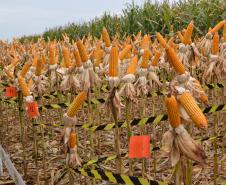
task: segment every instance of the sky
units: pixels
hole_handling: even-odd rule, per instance
[[[49,28],[66,25],[67,23],[76,22],[81,22],[88,21],[97,16],[101,16],[105,11],[109,12],[113,14],[119,14],[126,4],[131,2],[131,0],[0,0],[0,39],[8,40],[12,40],[13,37],[20,37],[24,35],[29,35],[38,34],[42,33]],[[134,0],[135,3],[140,5],[144,3],[145,0]]]

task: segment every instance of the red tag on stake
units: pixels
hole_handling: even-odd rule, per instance
[[[148,135],[144,135],[142,136],[132,136],[130,137],[129,150],[129,158],[149,158],[150,156],[150,136]]]
[[[16,97],[17,95],[17,91],[16,87],[6,87],[6,89],[5,96],[11,98],[12,97]]]
[[[33,101],[35,102],[26,103],[28,104],[26,105],[28,117],[33,118],[37,118],[40,114],[39,113],[38,106],[37,102]]]

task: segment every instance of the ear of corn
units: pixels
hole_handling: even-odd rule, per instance
[[[167,44],[171,47],[174,48],[174,39],[175,38],[171,37],[168,42]]]
[[[58,62],[54,59],[56,59],[55,56],[55,50],[54,45],[50,45],[49,50],[49,64],[52,65],[56,64]]]
[[[135,74],[138,60],[137,56],[136,56],[134,57],[133,57],[127,69],[127,74]]]
[[[34,54],[32,66],[35,67],[36,67],[37,63],[39,58],[37,53],[35,52]]]
[[[173,48],[169,47],[166,49],[166,51],[167,55],[172,65],[176,71],[176,72],[180,74],[184,74],[185,72],[185,68],[184,66],[180,61],[176,53]]]
[[[132,49],[132,45],[126,45],[124,49],[120,52],[119,57],[120,60],[123,60],[130,51]]]
[[[178,32],[178,36],[181,42],[183,42],[184,39],[183,36],[179,30]]]
[[[213,39],[212,40],[212,45],[211,52],[213,55],[217,55],[219,52],[219,36],[217,31],[214,35]]]
[[[188,26],[184,35],[183,40],[183,44],[186,44],[184,45],[190,44],[192,34],[194,25],[193,26],[193,21],[191,21]]]
[[[208,127],[206,118],[199,107],[198,106],[195,100],[189,92],[185,92],[179,97],[179,101],[186,111],[187,113],[195,124],[200,128],[206,128]]]
[[[88,59],[88,55],[85,47],[81,40],[78,40],[77,43],[77,47],[81,58],[82,62],[86,62]]]
[[[80,109],[82,105],[86,99],[87,95],[87,93],[86,92],[82,92],[80,93],[75,97],[73,101],[70,105],[67,111],[67,116],[72,117],[74,117],[79,109],[79,107]]]
[[[101,49],[97,49],[96,54],[96,61],[94,65],[97,67],[100,65],[102,58],[102,53],[103,53]]]
[[[150,40],[147,34],[145,34],[142,40],[141,47],[142,49],[147,50],[149,49],[149,44]]]
[[[42,72],[43,64],[42,60],[40,57],[37,62],[35,74],[36,76],[40,76]]]
[[[107,29],[104,27],[102,33],[102,37],[106,47],[110,47],[111,42],[110,39]]]
[[[25,77],[26,73],[29,71],[30,67],[31,66],[29,62],[26,62],[23,66],[19,74],[21,77]]]
[[[224,26],[225,20],[224,20],[222,21],[221,21],[213,28],[209,31],[209,33],[214,34],[220,29]]]
[[[178,104],[176,98],[172,95],[168,95],[165,99],[165,104],[167,109],[169,122],[170,122],[171,126],[174,128],[178,127],[181,123],[181,120],[179,110]]]
[[[148,67],[148,62],[150,58],[150,54],[148,50],[144,50],[144,52],[142,58],[141,64],[141,68],[143,68],[147,69]]]
[[[157,32],[156,35],[157,38],[162,47],[166,48],[167,44],[165,40],[159,32]]]
[[[30,91],[33,85],[33,81],[31,77],[28,82],[28,88]]]
[[[117,77],[118,75],[119,66],[118,65],[118,54],[119,56],[118,52],[118,48],[114,46],[113,46],[110,53],[110,57],[109,68],[109,76],[113,77]]]
[[[76,146],[77,146],[77,136],[75,132],[73,130],[70,134],[68,144],[69,148],[72,149]]]
[[[30,92],[25,80],[25,78],[24,78],[20,76],[19,75],[18,80],[19,86],[21,90],[24,97],[26,97],[30,95]]]
[[[223,41],[226,42],[226,20],[224,24],[223,35]]]
[[[154,59],[152,61],[152,66],[157,66],[159,60],[161,55],[161,52],[156,50],[155,53]]]
[[[70,57],[70,54],[68,48],[64,47],[62,49],[62,54],[64,62],[66,68],[68,68],[72,65]]]
[[[73,53],[74,54],[75,62],[76,67],[81,67],[83,65],[82,62],[80,55],[78,51],[78,50],[75,49]]]

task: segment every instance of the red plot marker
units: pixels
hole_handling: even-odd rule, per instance
[[[144,135],[142,136],[132,136],[130,137],[129,150],[129,158],[149,158],[150,156],[150,136],[148,135]]]

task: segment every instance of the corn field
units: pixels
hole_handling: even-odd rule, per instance
[[[117,27],[113,27],[115,23],[105,27],[104,21],[98,24],[94,34],[88,31],[92,23],[88,24],[87,31],[76,33],[59,32],[45,33],[43,37],[37,37],[35,42],[26,38],[23,42],[15,38],[12,42],[0,41],[0,66],[0,143],[7,153],[26,184],[49,185],[62,184],[93,184],[162,185],[173,184],[180,185],[205,184],[222,185],[226,184],[226,124],[226,20],[221,17],[215,17],[207,22],[200,23],[198,17],[190,17],[192,21],[180,23],[179,18],[172,19],[177,12],[177,8],[188,8],[188,2],[194,7],[195,1],[181,2],[181,6],[167,7],[167,1],[157,7],[147,1],[142,12],[152,13],[150,8],[160,8],[165,11],[165,17],[161,26],[155,26],[152,21],[144,27],[137,26],[141,9],[133,4],[128,6],[128,12],[124,11],[125,16],[122,22],[131,26],[120,25],[121,31],[116,33]],[[0,180],[0,184],[20,184],[18,178],[4,168],[5,158],[0,149]],[[221,1],[208,1],[213,4]],[[199,0],[200,4],[208,2]],[[125,33],[123,26],[128,28]],[[3,160],[3,171],[1,168]]]

